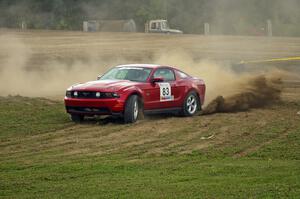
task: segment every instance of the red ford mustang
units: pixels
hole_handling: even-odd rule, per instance
[[[79,122],[83,120],[85,116],[104,115],[110,115],[123,116],[125,123],[134,123],[139,117],[139,115],[150,113],[179,112],[185,116],[193,116],[200,110],[204,102],[205,92],[205,84],[203,80],[189,76],[189,75],[175,68],[167,66],[136,64],[126,65],[116,66],[103,75],[98,77],[98,80],[80,84],[76,84],[67,89],[65,99],[64,99],[67,112],[71,115],[71,119],[75,122]]]

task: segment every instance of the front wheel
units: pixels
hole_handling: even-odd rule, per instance
[[[199,110],[201,109],[200,106],[201,106],[200,103],[198,96],[195,92],[190,92],[186,97],[183,106],[183,115],[186,116],[192,116],[196,115]]]
[[[71,114],[71,120],[76,123],[79,123],[83,121],[84,120],[84,116],[83,115]]]
[[[136,95],[131,95],[126,102],[124,114],[124,122],[127,123],[133,123],[137,121],[139,114],[140,110],[138,96]]]

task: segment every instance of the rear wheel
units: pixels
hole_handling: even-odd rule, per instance
[[[185,99],[183,106],[183,115],[186,116],[192,116],[196,115],[201,108],[200,109],[200,105],[201,107],[198,95],[193,91],[191,92],[189,92]]]
[[[76,123],[79,123],[83,121],[84,120],[84,116],[83,115],[71,114],[71,120]]]
[[[136,122],[139,116],[140,110],[140,108],[139,99],[137,95],[131,95],[126,102],[124,114],[124,122],[127,123],[132,123]]]

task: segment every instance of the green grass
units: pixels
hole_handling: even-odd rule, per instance
[[[268,158],[276,159],[295,160],[300,160],[300,128],[294,130],[293,131],[292,129],[286,137],[279,139],[274,140],[274,142],[270,145],[268,145],[264,147],[257,151],[256,151],[249,155],[249,157],[257,157],[265,159]]]
[[[94,198],[102,197],[111,198],[224,198],[296,198],[299,196],[300,182],[300,172],[299,161],[269,160],[270,161],[243,159],[239,160],[227,159],[204,159],[199,156],[170,156],[145,159],[138,162],[134,163],[115,157],[106,157],[86,159],[82,159],[57,163],[53,163],[29,165],[21,165],[17,163],[3,164],[0,167],[1,171],[1,191],[0,196],[14,197],[39,198],[81,198],[85,197]]]
[[[300,155],[299,151],[300,141],[300,119],[293,115],[289,115],[290,110],[297,110],[300,105],[283,105],[285,113],[281,118],[274,115],[269,120],[265,127],[258,127],[252,124],[251,116],[247,116],[243,124],[235,124],[234,116],[239,119],[240,115],[218,115],[205,118],[201,116],[192,120],[193,124],[205,120],[224,119],[224,126],[231,126],[230,131],[231,140],[208,148],[204,150],[196,150],[192,153],[183,155],[175,152],[168,154],[145,155],[141,153],[152,145],[139,146],[115,153],[99,155],[74,155],[64,156],[65,151],[60,148],[46,148],[42,151],[31,149],[30,153],[22,149],[30,141],[22,142],[22,137],[30,139],[32,136],[47,135],[38,139],[41,145],[46,144],[49,136],[60,137],[60,135],[48,135],[47,132],[66,127],[71,125],[61,102],[54,102],[43,99],[35,98],[10,97],[0,99],[0,119],[1,127],[0,152],[10,146],[5,143],[7,139],[16,141],[18,147],[10,149],[17,152],[8,154],[0,153],[0,198],[298,198],[300,194]],[[207,134],[219,133],[221,127],[218,123],[210,123]],[[123,130],[132,126],[130,125],[113,124],[102,128],[107,129]],[[175,129],[174,134],[186,133],[197,130],[197,125],[190,125],[185,130]],[[240,158],[234,157],[235,153],[257,146],[261,146]],[[92,128],[97,128],[97,125],[91,124]],[[162,137],[162,139],[171,139],[171,137]],[[286,134],[280,135],[287,129]],[[260,144],[268,141],[267,145]],[[83,128],[89,127],[87,123]],[[280,107],[274,107],[281,111]],[[103,136],[108,132],[104,131]]]
[[[48,131],[51,131],[65,127],[71,124],[69,121],[67,114],[65,114],[62,103],[54,101],[38,98],[29,98],[17,96],[12,96],[8,97],[0,97],[0,138],[7,137],[17,134],[21,136],[31,134],[35,134]]]

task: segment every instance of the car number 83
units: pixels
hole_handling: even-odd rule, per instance
[[[169,83],[159,83],[160,91],[160,101],[169,101],[174,99],[173,95],[172,97],[171,87]]]

